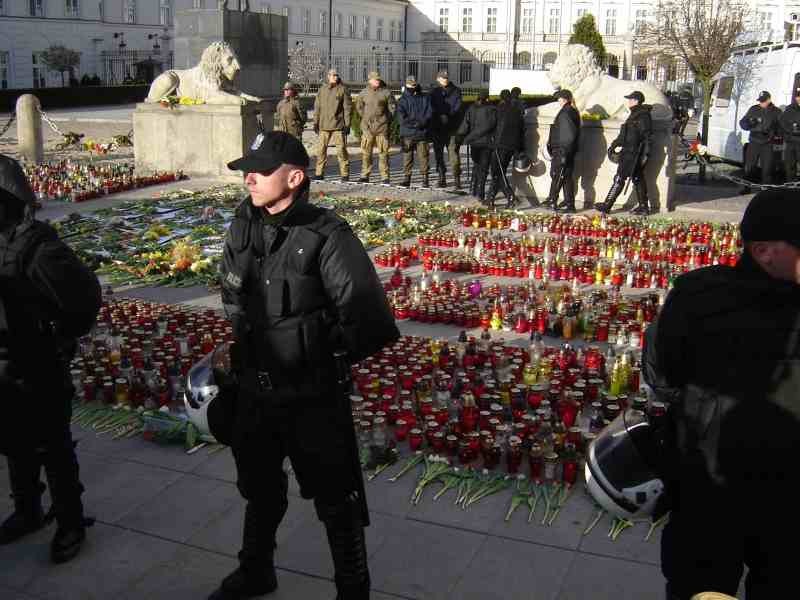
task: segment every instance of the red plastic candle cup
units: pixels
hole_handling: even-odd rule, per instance
[[[423,434],[422,429],[414,428],[410,430],[408,435],[409,447],[412,452],[416,452],[417,450],[421,449],[423,441]]]

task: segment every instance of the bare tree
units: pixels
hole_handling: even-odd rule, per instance
[[[311,85],[322,82],[327,68],[325,62],[323,61],[320,49],[315,45],[305,46],[301,44],[297,44],[288,51],[288,57],[289,79],[302,87],[302,91],[307,94],[309,92]]]
[[[72,72],[75,67],[79,66],[80,62],[80,52],[69,49],[62,45],[52,45],[40,54],[40,59],[49,69],[60,73],[62,82],[62,88],[65,84],[64,75],[67,72]]]
[[[697,82],[701,84],[703,92],[703,113],[701,137],[703,145],[708,143],[708,125],[712,91],[715,78],[723,69],[739,36],[745,29],[749,15],[749,9],[744,0],[661,0],[656,7],[653,21],[643,28],[641,38],[646,51],[668,58],[677,58],[686,64]],[[705,174],[701,164],[701,178]]]

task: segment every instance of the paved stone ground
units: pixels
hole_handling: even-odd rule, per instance
[[[205,598],[225,574],[235,568],[244,508],[235,486],[235,471],[230,451],[185,453],[179,448],[161,446],[138,439],[115,442],[75,427],[87,512],[98,518],[81,557],[66,565],[52,567],[46,558],[52,527],[15,545],[0,547],[0,599],[17,600],[43,598],[62,600],[119,599],[184,600]],[[367,485],[373,524],[367,532],[374,599],[408,598],[608,600],[662,598],[663,582],[659,569],[659,533],[649,542],[642,541],[648,527],[641,523],[614,542],[607,538],[610,522],[607,517],[587,536],[580,535],[593,514],[593,506],[581,488],[575,491],[552,528],[528,523],[521,509],[508,524],[503,521],[510,497],[509,493],[486,499],[465,512],[452,507],[453,492],[434,503],[429,495],[415,508],[408,503],[416,477],[412,473],[393,484],[380,477]],[[300,499],[293,485],[289,511],[279,531],[277,557],[280,588],[273,598],[333,599],[332,566],[323,531],[310,502]],[[731,188],[717,184],[703,187],[682,183],[684,199],[674,218],[738,220],[747,197],[733,197]],[[198,179],[145,189],[77,205],[47,202],[39,216],[54,219],[70,211],[84,212],[132,198],[148,199],[165,190],[207,188],[214,181]],[[204,288],[142,288],[118,290],[118,294],[160,301],[219,307],[219,297]],[[428,201],[475,202],[445,191],[410,191],[380,186],[359,186],[325,182],[312,188],[333,194],[410,195]],[[454,328],[401,323],[402,333],[446,337],[458,334]],[[0,515],[11,509],[4,460],[0,462]],[[125,128],[126,124],[104,122],[96,126]]]

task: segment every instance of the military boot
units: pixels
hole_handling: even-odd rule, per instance
[[[0,545],[10,544],[29,534],[39,530],[46,524],[41,502],[41,496],[46,487],[39,481],[40,464],[35,456],[29,459],[8,459],[9,476],[11,489],[11,497],[13,498],[15,510],[0,526]]]
[[[454,186],[457,191],[461,191],[462,187],[460,174],[456,174],[455,176],[454,174]]]
[[[446,175],[444,171],[440,171],[439,174],[437,185],[438,188],[446,188],[447,186]]]
[[[257,505],[253,502],[248,502],[245,512],[242,549],[239,553],[240,566],[234,571],[224,578],[219,588],[207,600],[243,600],[271,593],[276,590],[278,586],[274,563],[275,536],[279,524],[286,510],[285,504],[277,508]]]
[[[47,450],[43,458],[44,467],[50,489],[52,504],[51,512],[57,523],[57,530],[51,544],[51,560],[57,564],[69,561],[79,553],[86,538],[86,527],[92,525],[94,520],[85,518],[81,498],[84,489],[79,479],[79,467],[74,451],[74,445],[71,439],[66,439],[64,444]]]
[[[326,525],[329,543],[335,568],[335,582],[337,590],[336,600],[369,600],[371,583],[367,563],[364,529],[360,524],[353,523],[349,525]]]
[[[625,180],[618,175],[615,175],[612,185],[604,202],[599,204],[595,208],[602,213],[606,213],[610,212],[616,200],[623,190]]]
[[[631,212],[631,214],[639,216],[646,216],[650,215],[649,199],[648,198],[646,183],[644,179],[642,178],[635,182],[635,189],[637,196],[637,205]]]
[[[411,185],[411,177],[406,175],[400,184],[401,187],[404,187],[409,188]]]
[[[421,187],[424,188],[431,188],[429,178],[428,172],[422,175],[422,180]]]

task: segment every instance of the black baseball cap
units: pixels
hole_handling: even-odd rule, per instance
[[[758,193],[753,197],[744,212],[740,226],[741,235],[744,242],[765,241],[785,241],[800,249],[800,190],[765,190]]]
[[[14,212],[26,212],[33,211],[36,202],[36,198],[31,188],[24,171],[18,161],[8,156],[0,154],[0,190],[4,191],[6,198],[0,200],[2,201],[14,203]]]
[[[307,168],[310,163],[308,154],[302,143],[293,136],[285,132],[277,131],[273,131],[265,133],[259,133],[251,144],[250,151],[240,158],[228,163],[228,169],[246,172],[270,172],[285,164],[295,165]]]
[[[763,102],[771,99],[771,95],[768,91],[764,90],[762,91],[761,91],[757,99],[758,102]]]
[[[627,99],[633,99],[638,100],[639,104],[643,104],[645,100],[645,97],[643,93],[639,91],[634,91],[624,97]]]

